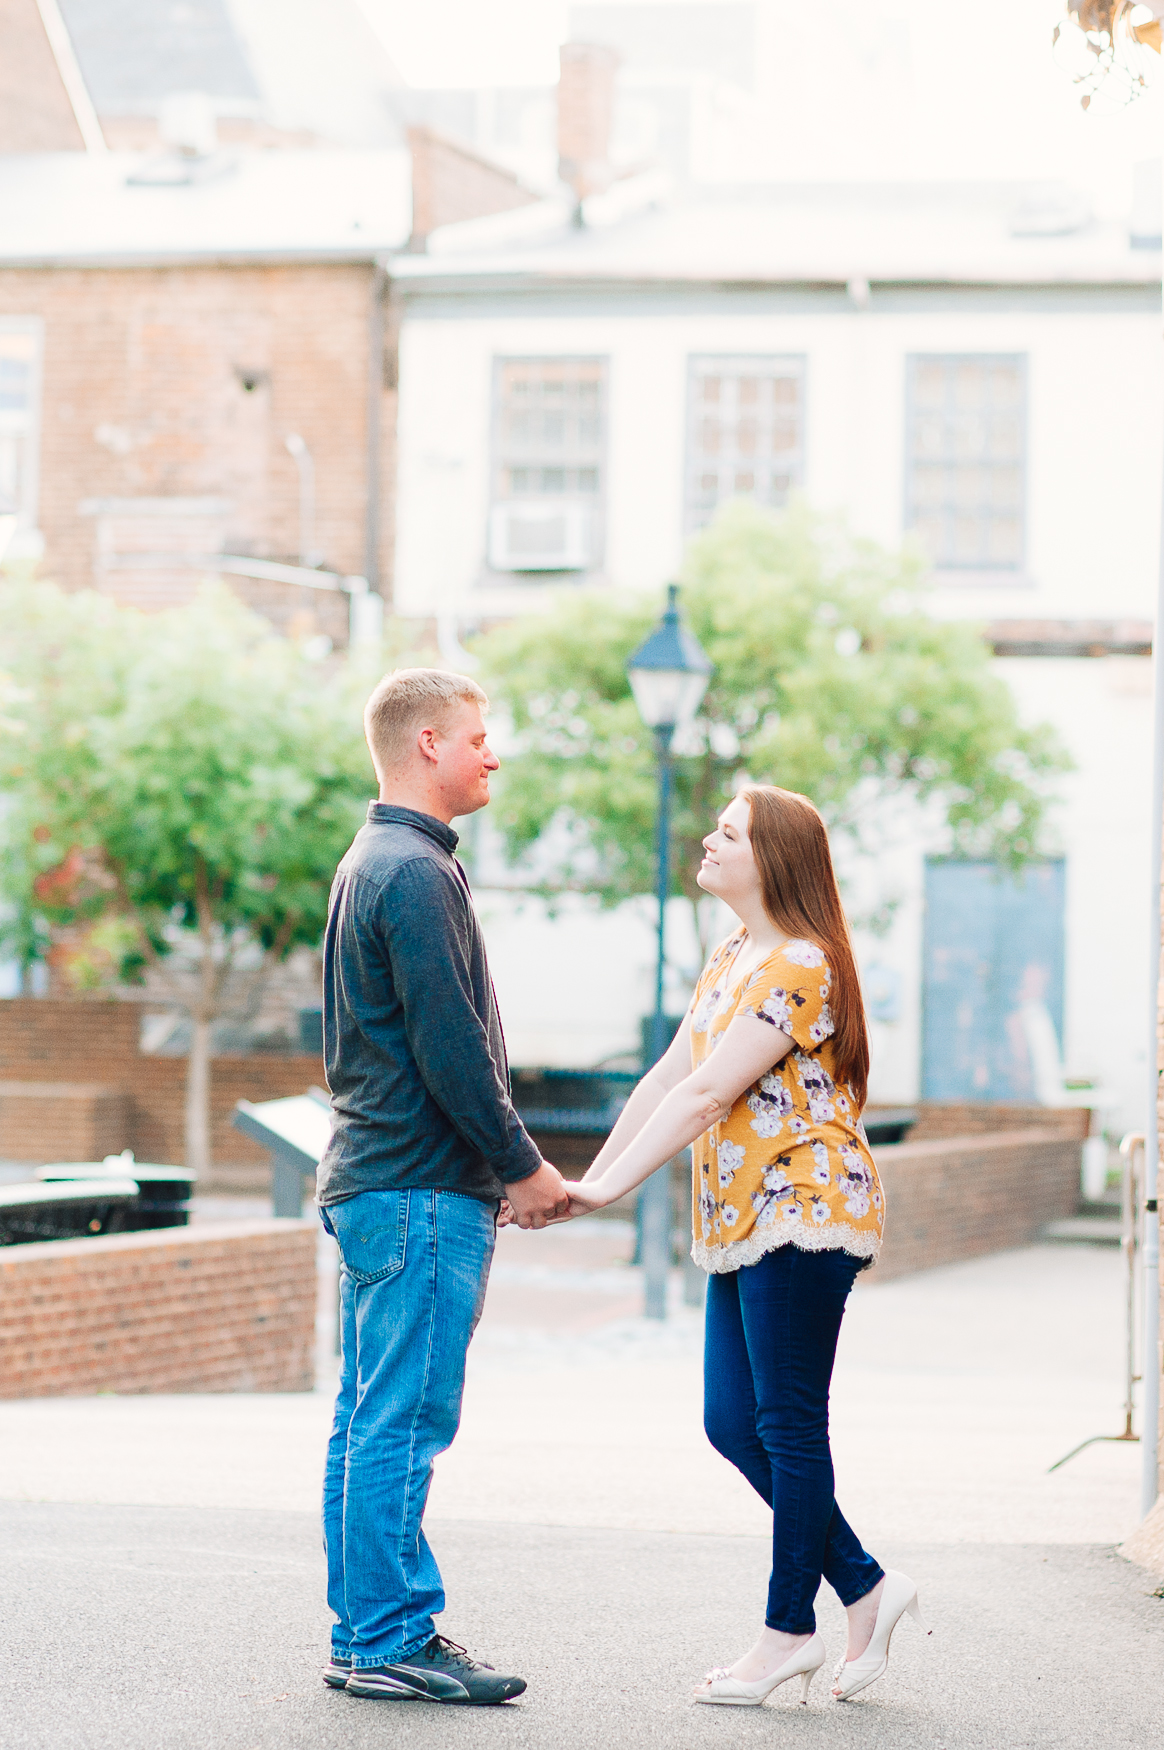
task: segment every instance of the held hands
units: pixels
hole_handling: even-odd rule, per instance
[[[603,1191],[601,1178],[584,1183],[563,1180],[557,1169],[544,1161],[537,1173],[508,1187],[508,1197],[501,1203],[497,1221],[499,1227],[514,1224],[527,1229],[559,1224],[576,1217],[592,1213],[613,1200]]]
[[[554,1219],[568,1219],[571,1212],[567,1186],[556,1168],[544,1159],[538,1170],[531,1175],[508,1186],[506,1199],[501,1203],[498,1218],[498,1227],[515,1223],[523,1229],[541,1229]]]

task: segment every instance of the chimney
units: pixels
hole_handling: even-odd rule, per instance
[[[582,203],[589,195],[603,192],[615,178],[610,158],[615,74],[619,58],[613,49],[603,45],[572,42],[561,45],[558,99],[559,176],[573,188],[578,202],[578,223]]]

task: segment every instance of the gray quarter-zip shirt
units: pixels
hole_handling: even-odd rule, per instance
[[[334,1117],[333,1134],[317,1173],[318,1201],[328,1206],[367,1190],[438,1188],[493,1202],[503,1197],[505,1184],[527,1177],[539,1168],[541,1156],[512,1105],[504,1041],[479,923],[464,872],[454,855],[459,835],[433,816],[373,801],[365,823],[339,867],[331,891],[324,952],[324,1050]]]

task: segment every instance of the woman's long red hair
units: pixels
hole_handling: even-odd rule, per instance
[[[791,937],[811,940],[824,952],[833,978],[829,1003],[835,1026],[833,1042],[838,1080],[850,1084],[860,1110],[866,1102],[869,1066],[868,1037],[858,975],[847,921],[842,907],[825,826],[817,810],[806,797],[771,785],[746,786],[739,792],[750,808],[749,838],[760,875],[762,902],[773,923]]]

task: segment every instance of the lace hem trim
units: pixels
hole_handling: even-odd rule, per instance
[[[877,1233],[856,1230],[847,1224],[833,1225],[827,1229],[807,1228],[800,1223],[786,1222],[752,1231],[748,1236],[723,1246],[709,1247],[699,1240],[694,1240],[690,1255],[695,1263],[709,1273],[727,1273],[753,1264],[769,1252],[791,1244],[806,1251],[843,1250],[862,1259],[876,1259],[883,1243]]]

